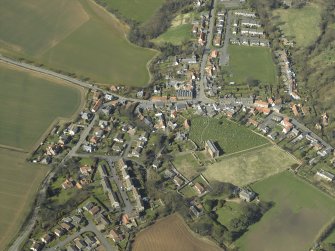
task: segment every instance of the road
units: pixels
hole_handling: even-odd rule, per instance
[[[99,240],[101,244],[105,249],[106,250],[111,251],[118,250],[111,245],[103,234],[99,231],[97,229],[94,223],[90,220],[88,220],[88,225],[82,228],[81,229],[79,232],[76,232],[68,237],[62,241],[57,243],[54,247],[46,249],[43,250],[48,251],[55,251],[59,250],[64,247],[76,238],[82,234],[86,232],[92,232],[96,235]]]
[[[197,94],[197,100],[206,103],[211,103],[215,102],[213,100],[208,98],[205,93],[205,85],[206,79],[205,70],[208,58],[210,53],[213,36],[215,19],[214,11],[216,7],[217,3],[217,0],[212,0],[212,4],[211,8],[209,12],[209,19],[210,19],[209,23],[208,36],[207,34],[206,44],[204,48],[204,51],[200,67],[200,73],[201,77],[199,85],[199,91]]]
[[[220,52],[219,66],[225,66],[229,64],[229,57],[228,48],[231,32],[231,20],[232,12],[230,11],[228,11],[226,22],[226,25],[224,39],[223,47],[219,50]]]

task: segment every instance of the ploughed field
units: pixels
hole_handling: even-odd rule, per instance
[[[200,239],[193,233],[188,228],[186,224],[180,216],[176,214],[174,214],[156,222],[156,223],[138,234],[137,234],[133,248],[134,251],[171,251],[169,250],[178,251],[217,251],[222,250],[214,244],[209,241],[204,239]]]
[[[20,70],[16,68],[0,63],[0,159],[0,250],[7,250],[7,246],[16,236],[25,218],[32,208],[33,200],[44,177],[49,170],[48,166],[42,166],[25,162],[29,152],[33,150],[35,145],[40,143],[40,139],[43,134],[50,126],[54,120],[60,117],[64,118],[68,118],[78,111],[81,104],[81,98],[83,90],[69,86],[63,82],[50,79],[38,74]]]
[[[103,84],[122,84],[134,86],[142,86],[147,84],[150,79],[147,64],[156,53],[155,51],[138,47],[132,44],[125,38],[129,28],[118,20],[104,9],[90,0],[61,0],[57,1],[39,0],[5,0],[0,2],[0,53],[11,56],[26,58],[35,62],[44,64],[48,67],[66,72],[73,73],[80,77],[86,77]]]
[[[291,173],[287,171],[256,183],[252,185],[252,189],[259,194],[261,200],[268,201],[272,201],[274,205],[262,218],[259,222],[249,228],[248,232],[243,235],[237,242],[237,245],[241,251],[247,250],[248,251],[271,250],[276,251],[301,251],[308,250],[314,245],[314,241],[322,228],[329,223],[334,216],[335,208],[334,199],[324,193],[313,186],[295,176]]]

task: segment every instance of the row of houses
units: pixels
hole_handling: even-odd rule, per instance
[[[232,44],[239,45],[252,46],[256,46],[269,47],[270,45],[269,41],[268,39],[260,38],[252,38],[246,37],[240,36],[242,37],[234,37],[230,38],[230,43]]]

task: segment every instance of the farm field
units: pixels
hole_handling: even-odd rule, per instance
[[[204,251],[202,250],[211,251],[217,251],[222,250],[214,244],[209,241],[204,239],[200,239],[193,233],[188,228],[186,224],[183,220],[179,215],[174,214],[163,219],[158,221],[147,229],[139,233],[136,237],[135,242],[133,248],[134,251],[166,251],[170,250],[177,251]]]
[[[220,118],[209,118],[199,116],[191,118],[190,138],[197,144],[202,147],[204,147],[204,142],[207,140],[212,140],[218,144],[222,150],[224,154],[228,154],[244,150],[258,146],[269,142],[268,140],[258,135],[244,126],[228,120],[224,117]]]
[[[165,1],[165,0],[126,0],[128,1],[120,0],[101,0],[97,1],[99,2],[106,6],[107,9],[115,10],[116,11],[126,18],[134,20],[142,23],[143,22],[148,21]]]
[[[307,250],[313,246],[316,237],[320,229],[329,222],[334,215],[335,209],[335,201],[330,197],[311,185],[298,178],[289,172],[284,172],[252,185],[252,187],[259,195],[262,200],[274,202],[274,207],[267,212],[258,223],[250,227],[249,231],[245,234],[237,241],[237,245],[241,250],[256,251],[263,250],[284,251],[302,251]]]
[[[260,148],[242,153],[221,158],[220,161],[208,166],[205,172],[203,173],[205,177],[211,181],[218,180],[216,181],[227,182],[240,186],[246,185],[278,173],[291,167],[292,165],[297,164],[296,160],[284,151],[276,146],[266,146]]]
[[[49,169],[48,167],[29,164],[25,162],[26,156],[24,153],[15,151],[7,150],[0,148],[0,203],[0,250],[7,250],[6,247],[19,231],[20,227],[24,221],[27,214],[31,208],[32,203],[39,186]]]
[[[0,115],[1,119],[0,124],[0,144],[23,149],[29,151],[32,146],[38,141],[43,134],[56,118],[64,117],[69,118],[81,107],[81,99],[83,90],[76,87],[71,87],[63,82],[51,80],[40,75],[30,73],[26,71],[22,71],[0,63],[0,85],[1,89],[0,96]]]
[[[287,37],[294,39],[298,46],[304,47],[309,45],[316,40],[316,39],[320,34],[320,30],[319,26],[321,19],[322,4],[314,0],[310,2],[302,8],[298,9],[299,8],[279,9],[274,11],[273,16],[279,16],[279,21],[285,23],[281,25],[281,27]]]
[[[261,81],[263,83],[276,84],[276,71],[274,61],[273,63],[271,52],[269,48],[259,47],[251,47],[245,46],[229,45],[228,50],[230,59],[229,66],[225,68],[229,76],[228,80],[236,82],[239,84],[241,83],[245,83],[247,79],[252,79]]]
[[[130,29],[101,7],[89,0],[75,0],[71,1],[63,0],[52,2],[41,0],[29,0],[24,2],[17,0],[6,0],[0,2],[0,53],[16,57],[23,57],[45,65],[51,68],[75,74],[80,77],[87,77],[102,84],[121,84],[135,86],[142,86],[148,84],[150,78],[147,66],[148,62],[156,55],[156,51],[135,46],[126,39],[126,33]]]
[[[164,33],[155,39],[154,38],[153,42],[160,43],[167,42],[171,43],[175,45],[179,45],[183,43],[185,41],[192,39],[192,25],[190,24],[182,24],[180,25],[171,27]]]

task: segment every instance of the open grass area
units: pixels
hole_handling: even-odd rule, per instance
[[[270,142],[266,139],[258,135],[244,126],[228,120],[224,117],[220,118],[210,118],[199,116],[191,118],[190,138],[197,144],[202,147],[204,147],[204,142],[207,140],[212,140],[217,143],[222,150],[224,154],[228,154],[244,150],[258,146]]]
[[[192,39],[192,25],[190,24],[182,24],[180,25],[171,27],[164,33],[155,39],[154,38],[153,42],[160,43],[167,42],[171,43],[175,45],[179,45],[183,43],[182,42]]]
[[[224,68],[228,73],[229,77],[228,80],[233,81],[239,83],[246,82],[247,79],[252,79],[261,81],[263,83],[276,84],[276,71],[274,61],[273,63],[271,52],[269,48],[259,47],[251,47],[245,46],[229,45],[228,50],[230,59],[229,66]]]
[[[0,64],[0,119],[0,144],[24,149],[29,151],[32,146],[37,143],[41,136],[57,117],[70,117],[80,108],[82,94],[79,88],[66,85],[60,81],[51,80],[37,74],[32,74],[25,71],[20,71],[15,68],[10,67],[4,64]]]
[[[133,248],[134,251],[166,251],[170,250],[177,251],[204,251],[202,250],[211,251],[217,251],[221,250],[220,248],[206,239],[200,237],[195,235],[187,226],[183,220],[179,215],[174,214],[156,222],[156,223],[138,234],[137,234]]]
[[[314,0],[309,3],[301,9],[294,8],[284,9],[280,9],[276,10],[273,14],[275,16],[279,16],[279,21],[282,22],[281,28],[284,32],[286,36],[293,38],[296,42],[298,46],[304,47],[309,45],[315,41],[320,34],[320,30],[319,26],[321,19],[322,4]]]
[[[111,0],[100,0],[98,1],[105,4],[107,9],[111,8],[109,9],[115,10],[123,16],[129,19],[131,19],[140,22],[144,22],[150,19],[159,8],[165,1],[166,0]]]
[[[224,157],[218,162],[208,166],[205,172],[203,173],[205,177],[211,181],[215,180],[223,182],[229,182],[241,186],[245,185],[270,176],[289,168],[293,165],[297,163],[296,160],[284,151],[275,146],[266,146],[239,154]]]
[[[147,84],[150,78],[147,65],[157,52],[152,50],[138,47],[130,43],[126,38],[126,34],[129,28],[101,7],[90,0],[75,0],[71,1],[63,0],[51,2],[41,0],[30,0],[26,1],[14,0],[6,0],[0,2],[0,52],[6,55],[26,58],[44,64],[48,67],[74,73],[79,76],[87,77],[103,84],[120,84],[136,86],[142,86]]]
[[[252,187],[259,195],[262,201],[274,201],[274,206],[262,218],[259,222],[254,225],[237,241],[237,245],[241,250],[256,251],[262,250],[287,251],[304,251],[313,246],[316,237],[321,228],[329,222],[334,215],[335,209],[335,201],[330,197],[311,185],[298,178],[289,172],[284,172],[254,184]]]
[[[29,164],[25,162],[26,155],[23,153],[15,151],[7,150],[0,148],[0,207],[0,250],[7,250],[6,247],[9,243],[15,237],[19,230],[21,225],[25,219],[25,217],[32,207],[33,199],[42,180],[45,176],[49,168],[45,166],[41,167],[41,166]]]
[[[198,162],[191,153],[187,153],[187,154],[178,155],[174,157],[174,159],[173,163],[179,172],[180,172],[185,176],[190,179],[198,175],[201,170],[201,167],[200,167]]]

